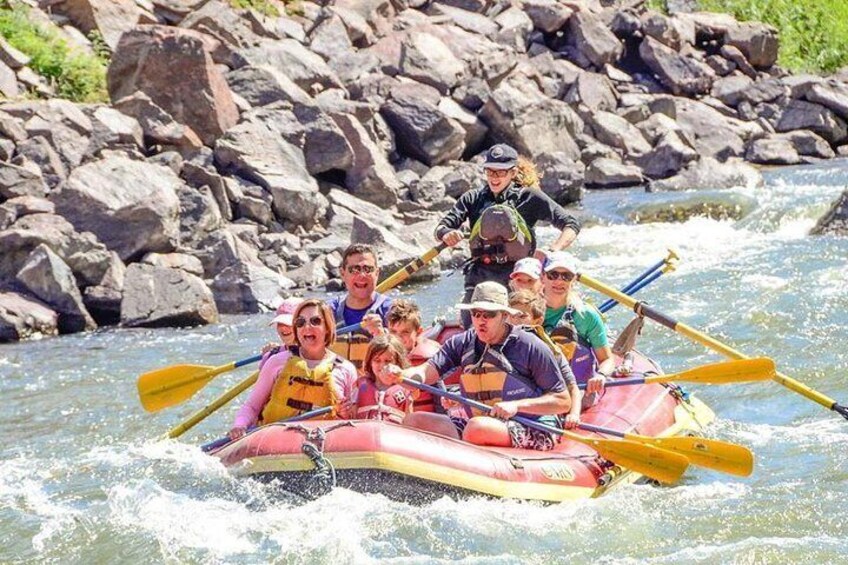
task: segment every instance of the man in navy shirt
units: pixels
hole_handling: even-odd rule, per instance
[[[547,450],[554,446],[556,439],[550,434],[529,428],[509,419],[518,414],[556,425],[558,421],[556,416],[570,410],[571,400],[555,357],[547,345],[535,335],[507,322],[507,315],[517,312],[509,307],[507,289],[499,283],[488,281],[477,285],[469,303],[457,305],[461,309],[471,311],[472,328],[447,340],[436,355],[423,365],[402,370],[393,366],[387,369],[398,381],[411,380],[432,384],[458,367],[462,367],[461,386],[463,395],[490,405],[492,409],[488,416],[476,415],[467,420],[430,413],[412,413],[403,423],[451,437],[460,438],[475,444]]]
[[[334,314],[339,327],[362,323],[363,328],[373,335],[381,332],[381,328],[386,322],[386,316],[391,306],[391,299],[375,291],[380,272],[377,262],[376,254],[371,246],[364,244],[352,244],[344,251],[340,273],[347,293],[329,300],[328,304]]]

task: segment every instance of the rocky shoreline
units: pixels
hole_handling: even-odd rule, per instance
[[[0,106],[0,342],[88,330],[104,325],[163,326],[214,323],[220,313],[258,312],[274,308],[282,292],[308,287],[338,288],[339,251],[355,240],[376,244],[386,271],[432,246],[435,221],[462,193],[482,181],[475,157],[492,142],[507,141],[539,165],[542,190],[564,205],[580,202],[584,190],[638,186],[657,191],[763,184],[755,165],[803,164],[848,155],[848,69],[831,77],[793,76],[776,65],[779,40],[774,28],[717,14],[680,12],[667,16],[647,9],[641,0],[343,0],[298,3],[299,15],[270,16],[235,8],[220,0],[30,0],[31,17],[64,33],[77,49],[93,49],[85,34],[97,33],[112,52],[107,85],[112,104],[78,104],[51,97],[51,86],[30,70],[28,56],[0,40],[0,92],[9,99]],[[838,204],[820,230],[845,219],[846,206]],[[438,265],[419,276],[438,276]]]

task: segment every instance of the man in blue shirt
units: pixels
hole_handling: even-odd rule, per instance
[[[550,434],[529,428],[509,419],[518,414],[553,424],[559,423],[556,416],[570,410],[571,400],[555,357],[547,345],[534,334],[508,323],[507,316],[518,312],[509,307],[507,289],[499,283],[488,281],[476,285],[470,301],[457,307],[471,312],[472,328],[447,340],[436,355],[423,365],[402,370],[393,366],[387,370],[400,381],[411,380],[432,384],[458,367],[462,367],[461,386],[463,395],[493,407],[489,415],[474,415],[468,420],[452,419],[440,414],[416,413],[407,416],[404,424],[457,438],[481,445],[547,450],[554,446],[555,438]]]

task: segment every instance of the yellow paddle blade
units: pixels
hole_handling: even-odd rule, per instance
[[[140,376],[137,384],[140,401],[145,410],[149,412],[155,412],[180,403],[190,398],[210,380],[215,376],[233,368],[233,363],[217,367],[202,365],[174,365],[146,373]]]
[[[602,457],[645,476],[664,483],[673,483],[678,481],[690,463],[687,457],[652,446],[625,440],[613,440],[584,437],[576,434],[565,432],[565,436],[588,445],[597,451]]]
[[[645,383],[658,382],[685,381],[706,384],[725,384],[742,382],[770,380],[776,375],[776,368],[773,360],[769,358],[753,358],[715,363],[672,374],[645,377]]]
[[[665,437],[661,438],[645,436],[634,434],[625,434],[624,439],[664,449],[687,457],[691,464],[738,476],[750,476],[753,471],[754,458],[752,452],[744,446],[722,441],[699,437]]]

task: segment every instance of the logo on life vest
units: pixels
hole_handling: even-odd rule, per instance
[[[570,466],[562,464],[547,464],[541,466],[541,473],[547,478],[551,480],[563,482],[569,482],[574,481],[575,477],[574,471]]]

